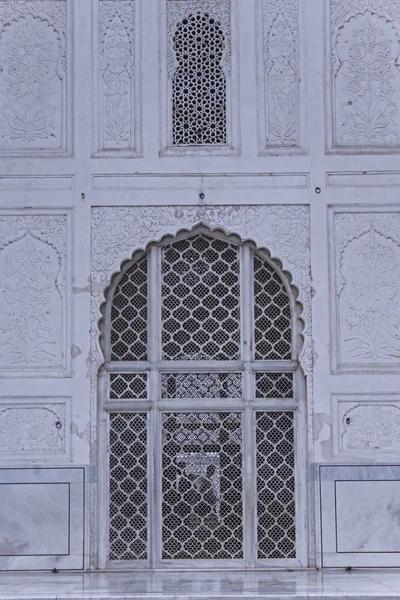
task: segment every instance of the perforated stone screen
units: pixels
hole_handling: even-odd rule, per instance
[[[147,293],[147,255],[140,260],[135,262],[123,276],[116,288],[114,295],[111,312],[111,360],[118,361],[142,361],[147,360],[147,306],[148,302]]]
[[[243,554],[242,459],[241,413],[163,413],[162,418],[162,513],[163,517],[162,530],[162,551],[164,559],[228,559],[241,558]]]
[[[110,545],[109,556],[110,560],[144,560],[148,557],[147,540],[147,519],[148,515],[147,498],[147,415],[143,413],[110,413],[110,453],[109,464],[110,472],[109,491],[110,495],[109,508],[110,520],[109,541]]]
[[[177,26],[173,40],[174,53],[177,64],[173,79],[172,88],[173,144],[177,146],[221,144],[226,144],[227,140],[226,113],[226,79],[221,64],[225,49],[225,39],[221,25],[211,14],[196,12],[187,16]]]
[[[201,229],[198,233],[151,246],[150,254],[129,265],[116,284],[111,311],[111,362],[104,367],[110,371],[106,383],[109,417],[109,561],[130,562],[146,561],[146,566],[179,566],[190,564],[214,565],[215,561],[235,561],[235,565],[265,566],[265,562],[296,560],[296,508],[294,410],[296,404],[297,366],[292,354],[292,318],[290,297],[281,274],[249,246]]]
[[[292,412],[256,412],[257,477],[257,515],[258,559],[283,559],[296,557],[296,525],[294,453],[294,417]]]
[[[225,241],[202,235],[182,240],[165,247],[162,252],[162,347],[164,360],[197,360],[201,359],[232,360],[240,358],[240,267],[238,247]]]

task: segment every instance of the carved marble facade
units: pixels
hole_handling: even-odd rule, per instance
[[[113,568],[108,517],[110,403],[126,416],[113,421],[116,445],[123,438],[120,468],[129,469],[130,451],[136,443],[140,477],[146,481],[149,433],[155,422],[144,416],[158,366],[130,371],[133,363],[114,370],[104,349],[109,294],[127,263],[149,252],[154,272],[161,269],[158,248],[193,231],[235,241],[243,259],[247,250],[263,254],[290,288],[299,356],[292,360],[289,374],[277,359],[275,377],[259,372],[252,380],[247,369],[208,370],[203,363],[196,372],[167,368],[159,376],[160,401],[168,406],[172,378],[184,411],[187,394],[205,396],[210,412],[218,399],[229,404],[233,422],[244,400],[272,413],[293,411],[293,421],[285,426],[296,438],[296,476],[299,483],[296,566],[362,566],[364,535],[370,567],[400,566],[396,496],[400,471],[400,220],[398,155],[400,147],[400,4],[393,0],[259,0],[249,3],[235,0],[0,0],[0,481],[8,506],[0,507],[0,570]],[[191,479],[196,494],[206,488],[215,523],[222,519],[223,462],[216,449],[177,452],[178,482],[169,482],[172,495]],[[117,534],[136,536],[138,563],[145,559],[139,543],[147,534],[147,522],[159,527],[140,490],[137,496],[138,529]],[[113,503],[121,522],[131,510],[129,482],[121,470],[120,502]],[[389,499],[381,516],[388,541],[376,534],[369,513],[378,510],[386,492]],[[255,295],[253,267],[246,261],[236,275]],[[237,444],[232,453],[238,458],[241,435],[224,425],[224,435]],[[255,442],[250,441],[242,455],[249,475]],[[355,524],[349,498],[358,497],[361,518]],[[241,326],[247,335],[253,328],[254,312],[249,311]],[[269,469],[279,437],[266,452],[263,465]],[[45,512],[50,514],[40,543],[35,541]],[[191,441],[204,430],[184,427]],[[147,283],[142,285],[139,302],[147,302]],[[253,357],[242,336],[241,352]],[[293,568],[284,558],[274,567]],[[145,410],[125,410],[135,402]],[[242,425],[248,434],[255,422]],[[250,535],[247,547],[257,548]],[[233,567],[227,558],[222,569]]]

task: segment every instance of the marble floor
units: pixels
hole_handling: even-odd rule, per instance
[[[143,600],[147,599],[178,600],[248,600],[260,600],[264,598],[272,600],[306,599],[321,600],[336,598],[355,600],[368,599],[400,600],[400,570],[386,570],[359,570],[351,572],[333,570],[290,572],[201,572],[152,572],[140,571],[136,573],[97,573],[83,574],[62,572],[57,574],[45,573],[0,573],[0,600],[10,599],[55,600],[94,599]]]

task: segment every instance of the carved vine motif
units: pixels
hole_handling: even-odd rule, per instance
[[[103,0],[100,4],[101,62],[101,68],[103,84],[104,108],[104,136],[107,148],[126,148],[131,146],[132,98],[132,79],[134,71],[134,2],[130,0],[123,0],[109,1]]]
[[[178,65],[175,55],[173,44],[173,39],[177,25],[186,17],[190,14],[200,13],[207,14],[216,18],[223,29],[224,33],[225,51],[222,63],[225,75],[229,76],[231,69],[231,0],[167,0],[167,54],[168,74],[171,80]]]
[[[349,332],[344,340],[349,355],[360,360],[391,360],[400,358],[400,265],[399,261],[400,249],[391,241],[372,230],[350,243],[343,255],[341,266],[341,271],[346,282],[343,289],[343,293],[347,307],[345,320]]]
[[[54,249],[33,237],[29,232],[25,237],[10,244],[2,250],[0,258],[1,279],[0,290],[0,309],[3,315],[0,326],[0,358],[3,363],[12,365],[25,364],[43,364],[55,362],[56,354],[53,348],[56,344],[55,335],[56,325],[52,317],[56,311],[54,304],[54,294],[57,287],[57,280],[60,269],[60,262]]]
[[[297,16],[297,7],[295,2],[291,2],[289,6],[276,8],[271,6],[270,0],[264,0],[263,10],[264,22],[264,34],[265,64],[267,95],[268,115],[268,146],[294,146],[298,145],[297,139],[298,135],[298,118],[297,114],[298,96],[298,81]],[[271,13],[275,16],[271,21]],[[283,12],[285,8],[287,15]]]
[[[22,146],[27,149],[42,148],[44,143],[49,147],[57,148],[62,144],[63,130],[63,117],[61,113],[65,88],[66,54],[66,2],[54,2],[54,0],[29,0],[22,2],[12,0],[8,2],[2,2],[0,8],[0,83],[1,134],[5,144],[12,147]]]
[[[51,407],[20,404],[0,405],[0,452],[18,452],[25,453],[53,451],[61,453],[64,449],[65,435],[65,404],[55,404]]]
[[[333,73],[336,90],[337,132],[339,143],[345,143],[377,145],[384,143],[389,144],[397,141],[399,129],[396,117],[398,110],[398,98],[400,86],[400,76],[398,59],[400,54],[400,35],[391,22],[373,13],[368,11],[351,18],[339,29],[335,45],[338,60]]]
[[[343,448],[351,450],[357,449],[378,450],[378,449],[385,450],[400,446],[400,409],[397,405],[379,404],[370,406],[363,404],[351,406],[343,415],[341,420],[342,426],[342,431],[341,435]]]

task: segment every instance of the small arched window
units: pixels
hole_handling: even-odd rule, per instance
[[[295,299],[289,281],[268,255],[251,245],[202,227],[191,233],[164,240],[136,256],[115,279],[109,292],[103,337],[107,378],[105,401],[109,430],[108,561],[130,561],[155,567],[185,564],[190,560],[205,565],[228,560],[237,565],[264,566],[277,561],[295,565],[298,554],[296,527],[295,443],[296,410],[302,387],[298,360],[298,324]],[[257,536],[255,552],[253,531]]]
[[[195,12],[186,16],[177,26],[173,38],[173,47],[176,67],[172,81],[172,104],[173,146],[204,145],[225,145],[227,141],[227,85],[222,63],[225,51],[225,37],[221,24],[209,13]]]

